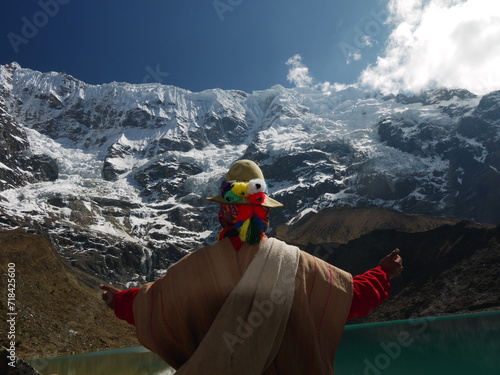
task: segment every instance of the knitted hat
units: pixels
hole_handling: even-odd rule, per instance
[[[284,206],[281,203],[267,196],[267,188],[262,171],[255,162],[248,160],[239,160],[230,168],[221,184],[220,191],[220,195],[213,197],[207,197],[206,199],[213,202],[225,204],[229,204],[258,205],[271,208]]]

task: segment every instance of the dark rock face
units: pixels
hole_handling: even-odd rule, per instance
[[[468,217],[487,222],[496,223],[500,222],[500,204],[499,200],[500,188],[500,116],[500,92],[496,91],[482,98],[478,106],[471,115],[462,118],[457,127],[458,147],[450,152],[450,170],[455,172],[453,176],[461,182],[457,188],[458,193],[455,199],[455,204],[457,208],[457,216]]]
[[[195,137],[187,136],[173,139],[175,138],[162,138],[158,140],[154,140],[151,144],[148,156],[151,157],[164,154],[168,151],[175,151],[186,152],[191,150],[194,148],[202,148],[203,144],[201,141],[197,141]]]
[[[5,107],[0,102],[0,191],[10,188],[21,186],[30,183],[42,181],[55,181],[58,177],[59,169],[56,161],[47,155],[31,155],[30,145],[25,132],[17,123],[13,117],[9,115]]]
[[[477,96],[467,90],[461,89],[453,89],[441,88],[420,93],[422,94],[411,96],[407,96],[403,94],[399,94],[394,97],[397,102],[404,104],[409,104],[420,103],[424,105],[430,105],[439,103],[443,101],[448,101],[454,98],[464,100],[471,99]],[[385,99],[389,99],[392,97],[388,97]]]
[[[129,171],[129,169],[123,166],[113,163],[114,160],[120,160],[133,155],[131,147],[127,145],[123,145],[119,143],[114,143],[108,150],[106,157],[104,161],[102,172],[102,176],[105,180],[110,181],[114,181],[118,180],[119,176]]]
[[[58,179],[59,173],[59,169],[56,160],[47,155],[33,155],[30,160],[30,163],[32,167],[32,171],[33,175],[37,181],[54,181]]]
[[[29,145],[25,133],[15,124],[15,120],[9,115],[3,106],[0,106],[0,166],[0,191],[10,187],[21,186],[29,181],[16,169],[24,160],[23,153],[29,149]]]
[[[282,223],[295,214],[298,207],[304,207],[314,201],[317,197],[327,193],[332,194],[337,193],[345,187],[343,180],[349,173],[342,165],[351,164],[356,157],[346,142],[340,141],[336,142],[321,142],[311,149],[300,151],[295,151],[288,154],[273,158],[259,151],[258,147],[250,145],[243,158],[254,160],[259,164],[265,176],[267,176],[269,187],[273,190],[277,185],[292,189],[273,194],[273,198],[284,204],[284,207],[273,211],[273,222],[277,224]],[[323,176],[318,178],[315,176]]]
[[[443,225],[431,230],[410,233],[406,230],[391,229],[373,231],[345,244],[310,244],[305,250],[356,276],[376,266],[381,259],[395,248],[399,248],[404,264],[404,270],[401,276],[391,282],[391,294],[389,299],[366,318],[356,320],[356,322],[365,322],[404,319],[412,319],[420,317],[468,313],[483,311],[496,310],[500,309],[500,300],[497,290],[499,286],[499,272],[496,266],[500,260],[500,239],[497,228],[462,221],[451,225]]]
[[[7,347],[2,346],[0,349],[0,372],[5,375],[42,375],[25,361],[21,359],[15,358],[16,359],[9,358],[11,355]]]
[[[180,162],[170,159],[165,159],[146,166],[134,174],[134,179],[142,189],[141,195],[152,201],[164,201],[171,197],[176,196],[180,197],[188,193],[184,187],[184,183],[188,177],[202,172],[202,169],[197,165],[193,163]]]
[[[378,123],[378,132],[382,141],[389,146],[396,148],[408,153],[424,157],[430,156],[434,153],[434,149],[438,146],[435,143],[447,135],[442,126],[435,125],[430,123],[417,123],[412,121],[404,120],[384,119]]]
[[[450,164],[446,173],[444,185],[442,173],[436,171],[436,176],[427,176],[431,183],[434,177],[434,184],[440,184],[447,194],[434,197],[446,203],[445,214],[454,217],[462,218],[466,217],[483,222],[496,223],[500,221],[500,189],[500,161],[499,157],[500,143],[500,130],[499,115],[500,99],[499,92],[494,92],[483,97],[476,108],[471,113],[460,118],[456,125],[448,130],[442,126],[438,126],[431,123],[417,123],[405,120],[387,119],[380,121],[378,125],[378,131],[382,141],[388,145],[413,155],[418,155],[422,157],[439,158]],[[422,210],[423,213],[436,214],[431,211]],[[417,177],[411,184],[417,186]],[[425,196],[432,197],[432,191]]]
[[[474,111],[473,115],[479,117],[483,118],[485,120],[494,122],[498,123],[500,116],[500,91],[496,91],[491,93],[490,93],[481,98],[479,104]]]

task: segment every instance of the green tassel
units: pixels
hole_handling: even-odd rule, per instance
[[[250,220],[250,224],[249,229],[247,236],[248,240],[247,242],[252,245],[254,244],[258,244],[260,242],[261,238],[261,231],[257,222],[255,219],[251,218]]]
[[[249,218],[243,222],[243,223],[238,229],[239,236],[242,242],[246,242],[252,245],[257,244],[261,241],[262,233],[258,223],[254,218]]]

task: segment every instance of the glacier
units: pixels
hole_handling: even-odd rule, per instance
[[[500,222],[500,173],[500,91],[478,96],[465,90],[440,88],[415,95],[385,95],[351,86],[327,94],[312,88],[287,88],[277,85],[266,90],[251,92],[215,89],[197,92],[160,84],[132,84],[115,82],[91,86],[64,73],[32,71],[13,63],[0,66],[0,128],[5,151],[0,156],[0,225],[5,229],[20,227],[46,234],[61,254],[74,265],[100,278],[123,283],[140,282],[160,276],[170,264],[196,248],[214,240],[218,225],[216,221],[217,207],[204,198],[216,194],[220,180],[233,162],[241,158],[254,159],[261,167],[269,184],[270,194],[286,206],[272,211],[273,226],[295,222],[305,215],[329,207],[382,206],[410,213],[419,213],[495,223]]]

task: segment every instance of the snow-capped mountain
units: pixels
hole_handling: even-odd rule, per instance
[[[156,277],[183,254],[214,238],[217,207],[203,198],[216,194],[220,179],[235,160],[248,157],[261,165],[274,198],[285,203],[285,207],[273,211],[273,225],[299,220],[304,214],[335,206],[382,206],[410,213],[421,213],[495,223],[500,222],[500,91],[479,97],[465,90],[442,89],[425,92],[418,96],[385,96],[351,87],[326,94],[310,88],[286,88],[279,86],[251,93],[214,89],[196,93],[166,85],[113,83],[100,85],[89,85],[63,73],[42,73],[22,68],[15,63],[0,67],[0,190],[1,223],[5,229],[20,225],[47,234],[63,255],[75,265],[101,277],[123,282]]]

